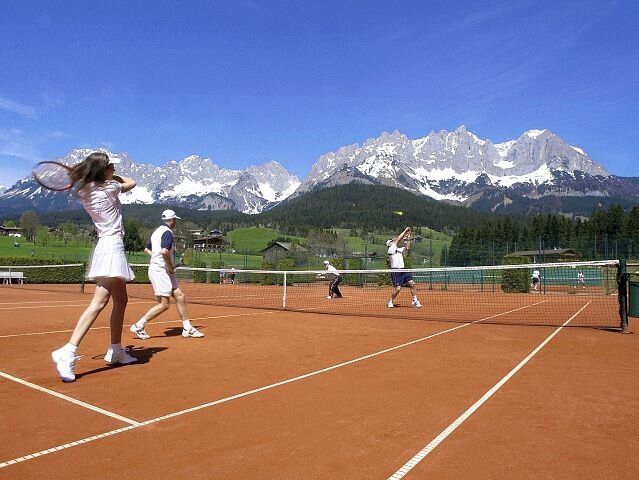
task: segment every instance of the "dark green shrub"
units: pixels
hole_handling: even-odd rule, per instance
[[[521,269],[503,270],[501,275],[502,279],[502,290],[507,293],[528,293],[530,286],[530,270],[526,268]],[[512,265],[529,264],[531,260],[527,257],[512,256],[508,256],[504,258],[504,265]]]

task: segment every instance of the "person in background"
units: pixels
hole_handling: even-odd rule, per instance
[[[326,259],[323,263],[326,269],[326,272],[325,276],[327,276],[329,280],[329,293],[327,299],[339,298],[343,298],[338,286],[341,282],[341,275],[339,271]]]
[[[540,272],[538,269],[534,269],[532,273],[531,278],[531,287],[536,291],[538,290],[540,282]]]
[[[143,340],[151,338],[145,330],[145,325],[151,320],[168,310],[171,296],[175,299],[178,312],[182,320],[183,325],[182,336],[186,338],[200,338],[205,336],[191,324],[188,317],[186,297],[179,287],[175,272],[175,267],[173,262],[174,254],[173,229],[176,225],[178,217],[173,210],[165,210],[161,216],[163,224],[155,230],[147,244],[145,251],[151,257],[148,272],[149,277],[158,303],[149,309],[139,320],[130,327],[130,331]]]
[[[406,227],[403,232],[398,235],[395,239],[389,239],[386,243],[388,250],[390,265],[390,269],[404,269],[404,262],[403,253],[410,249],[410,242],[409,238],[411,232],[410,227]],[[415,283],[412,276],[409,272],[391,272],[391,280],[395,289],[387,305],[390,309],[396,306],[394,301],[400,292],[403,286],[407,286],[410,288],[412,297],[412,305],[417,308],[421,308],[422,306],[417,297]],[[406,240],[406,247],[401,247],[398,246],[402,240]]]
[[[136,186],[135,181],[115,174],[115,165],[120,161],[101,152],[94,152],[72,168],[70,175],[73,186],[77,189],[77,194],[84,209],[92,219],[98,236],[98,241],[93,253],[87,278],[95,279],[96,285],[91,302],[81,315],[67,344],[52,352],[51,356],[62,382],[75,382],[75,361],[81,357],[76,356],[77,349],[88,331],[112,297],[113,306],[110,318],[110,331],[111,343],[104,358],[108,364],[128,364],[136,362],[137,358],[128,354],[121,343],[122,330],[125,311],[128,300],[126,282],[133,279],[134,275],[127,261],[124,248],[124,231],[119,194],[129,191]]]
[[[585,283],[585,279],[584,275],[582,271],[579,271],[577,275],[577,285],[575,286],[580,286],[585,289],[586,287]]]

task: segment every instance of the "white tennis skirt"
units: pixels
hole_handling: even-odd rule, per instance
[[[123,238],[117,234],[108,236],[100,237],[94,250],[87,278],[92,279],[103,277],[119,277],[128,281],[133,280],[135,276],[127,261],[124,246]]]

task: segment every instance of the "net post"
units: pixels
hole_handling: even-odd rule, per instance
[[[84,262],[82,263],[81,272],[81,280],[80,291],[81,293],[85,293],[85,284],[86,266]]]
[[[285,270],[283,273],[283,301],[282,308],[285,309],[286,309],[286,305],[287,285],[287,275]]]
[[[628,333],[628,316],[627,312],[628,306],[628,278],[629,276],[626,270],[626,261],[622,258],[617,266],[617,282],[619,306],[620,322],[621,333]]]

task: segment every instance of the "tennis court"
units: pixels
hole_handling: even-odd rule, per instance
[[[123,342],[140,361],[136,365],[107,367],[102,359],[108,340],[108,309],[104,311],[80,347],[75,383],[60,383],[49,353],[66,341],[91,292],[66,285],[42,287],[27,284],[0,286],[0,416],[4,441],[0,446],[0,478],[138,478],[292,479],[485,478],[636,478],[639,416],[639,336],[619,334],[614,292],[592,286],[580,291],[552,280],[544,293],[504,294],[491,278],[488,282],[470,287],[457,280],[445,284],[417,283],[423,309],[410,308],[408,291],[399,295],[406,307],[383,309],[391,288],[360,281],[344,281],[344,299],[326,300],[326,283],[308,280],[259,287],[248,281],[227,285],[183,281],[192,321],[206,336],[201,339],[184,339],[175,307],[146,327],[152,338],[142,342],[125,330]],[[125,324],[129,325],[152,305],[149,285],[131,285]],[[282,287],[287,286],[282,309]]]

